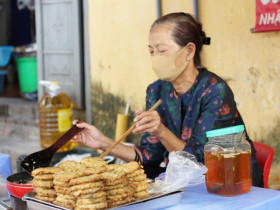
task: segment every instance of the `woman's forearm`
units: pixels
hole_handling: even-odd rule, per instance
[[[127,162],[133,161],[135,158],[135,151],[133,146],[128,146],[121,143],[119,143],[114,147],[110,153],[110,154]],[[115,141],[111,139],[107,138],[106,140],[106,144],[105,144],[104,148],[101,149],[104,150],[104,151],[108,149]]]
[[[180,151],[184,149],[185,145],[182,141],[175,136],[170,130],[163,125],[164,126],[160,136],[158,136],[159,139],[164,146],[168,152],[176,151]],[[113,149],[110,153],[110,154],[127,162],[133,161],[135,158],[135,151],[133,146],[128,146],[121,143],[118,143]],[[100,148],[105,151],[106,150],[114,143],[114,140],[110,139],[111,138],[106,138],[105,143],[103,148]]]

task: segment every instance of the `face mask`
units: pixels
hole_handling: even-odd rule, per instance
[[[175,60],[180,56],[183,51],[184,48],[183,48],[179,50],[173,55],[171,56],[153,56],[151,57],[152,61],[152,65],[153,69],[157,75],[158,75],[159,79],[167,81],[173,81],[184,71],[187,66],[189,62],[189,60],[186,60],[180,67],[176,67],[175,64]]]

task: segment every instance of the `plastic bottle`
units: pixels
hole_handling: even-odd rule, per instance
[[[59,92],[60,87],[58,82],[52,81],[41,81],[38,83],[44,86],[49,90],[44,95],[39,102],[39,108],[40,130],[40,137],[41,147],[44,149],[50,146],[57,140],[67,131],[71,128],[72,124],[72,115],[73,103],[69,97],[64,93]],[[59,151],[66,151],[72,149],[71,142],[67,142]]]

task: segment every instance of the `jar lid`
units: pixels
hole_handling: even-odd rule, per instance
[[[206,132],[207,139],[208,138],[219,136],[231,134],[238,133],[244,131],[244,125],[240,125],[236,126],[228,127],[225,128],[217,129],[209,131]]]

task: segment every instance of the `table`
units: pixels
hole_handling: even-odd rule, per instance
[[[193,187],[188,187],[185,192],[175,193],[155,199],[149,200],[149,201],[123,207],[115,208],[122,210],[141,210],[154,209],[177,210],[233,210],[239,210],[243,209],[250,210],[271,210],[280,209],[280,191],[273,190],[254,187],[248,193],[232,197],[227,197],[211,194],[207,192],[205,184],[201,184]],[[29,199],[33,197],[33,196],[27,199],[29,203],[30,210],[46,209],[58,209],[56,208],[43,208],[44,206],[33,199]],[[169,208],[166,208],[168,206],[169,204]]]
[[[250,192],[240,195],[233,197],[227,197],[210,194],[207,192],[205,183],[200,185],[192,187],[187,188],[186,191],[182,194],[182,198],[180,202],[176,205],[166,208],[166,210],[180,210],[185,209],[190,210],[195,209],[195,210],[199,209],[208,210],[232,210],[230,209],[238,210],[243,209],[250,210],[248,209],[257,210],[280,210],[280,191],[274,190],[255,187],[252,187]]]

